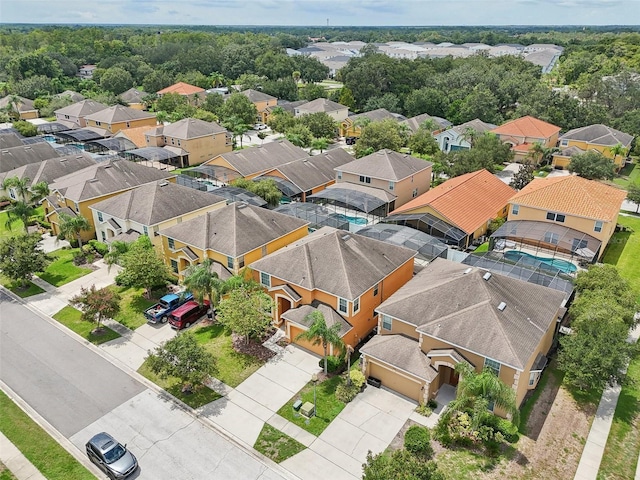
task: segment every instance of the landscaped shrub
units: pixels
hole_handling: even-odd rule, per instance
[[[349,386],[347,385],[345,380],[342,381],[336,388],[335,394],[336,398],[344,403],[348,403],[352,401],[360,391],[361,389],[355,386],[353,383]]]
[[[426,404],[420,404],[415,410],[417,413],[423,416],[428,417],[433,413],[432,409]]]
[[[425,427],[417,425],[413,425],[405,432],[404,443],[406,450],[415,455],[428,459],[432,457],[434,452],[430,442],[430,435],[429,430]]]
[[[327,369],[328,373],[338,373],[342,371],[346,366],[346,364],[343,357],[331,356],[327,356]],[[324,359],[320,359],[319,363],[319,367],[324,368]]]
[[[434,410],[436,409],[438,405],[435,399],[429,399],[427,402],[426,406],[432,410]]]
[[[359,370],[351,370],[349,373],[350,378],[352,383],[358,390],[362,389],[363,385],[366,383],[366,379],[363,373]]]
[[[109,252],[109,246],[106,244],[98,241],[94,239],[93,239],[88,242],[95,252],[96,252],[100,255],[103,256]]]

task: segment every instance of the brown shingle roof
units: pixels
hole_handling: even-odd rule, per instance
[[[325,98],[319,98],[303,104],[297,107],[298,111],[302,114],[307,114],[322,112],[332,112],[344,109],[348,109],[348,107],[335,102]]]
[[[353,328],[351,324],[332,308],[325,304],[318,302],[314,302],[313,305],[302,305],[294,309],[287,310],[286,312],[281,315],[281,318],[295,323],[306,328],[310,327],[313,322],[307,317],[316,310],[322,313],[328,328],[338,323],[340,327],[339,335],[342,337]]]
[[[438,372],[431,366],[429,358],[421,351],[417,340],[401,335],[391,334],[393,335],[377,335],[360,348],[361,353],[391,365],[422,379],[430,382],[436,377]]]
[[[576,175],[547,178],[539,178],[535,179],[510,199],[509,203],[558,212],[605,221],[616,221],[622,203],[626,197],[626,192],[617,188],[606,185],[596,181],[585,179]]]
[[[492,130],[491,132],[500,135],[512,135],[520,137],[542,138],[548,138],[561,131],[560,127],[551,124],[530,116],[525,116],[520,118],[510,121]]]
[[[204,92],[205,90],[202,88],[188,84],[184,82],[178,82],[157,92],[157,94],[161,95],[169,93],[176,93],[182,95],[192,95]]]
[[[88,120],[110,124],[127,121],[151,118],[155,118],[155,114],[119,105],[114,105],[98,112],[86,116],[85,119]]]
[[[363,175],[379,179],[390,181],[397,182],[432,167],[432,163],[428,161],[411,156],[407,154],[402,154],[388,149],[384,149],[379,151],[352,161],[335,169],[345,172],[357,175]]]
[[[310,235],[271,254],[251,264],[252,268],[308,290],[317,289],[352,301],[377,284],[402,265],[414,257],[415,251],[402,247],[391,245],[381,241],[328,227],[323,227]]]
[[[17,108],[19,113],[26,112],[37,111],[32,100],[22,97],[18,96],[18,101]],[[0,108],[9,108],[13,109],[15,106],[12,101],[13,96],[6,96],[0,99]]]
[[[165,125],[162,130],[163,135],[186,140],[226,132],[226,130],[218,124],[214,122],[209,122],[193,118],[186,118],[171,124]]]
[[[125,137],[132,141],[138,148],[142,148],[147,146],[145,134],[152,131],[154,129],[149,126],[139,126],[141,127],[136,127],[124,129],[120,130],[114,137]]]
[[[241,92],[240,93],[246,96],[252,103],[273,100],[277,100],[277,98],[267,94],[252,89],[248,89]]]
[[[91,114],[96,113],[105,109],[109,107],[108,106],[99,102],[88,99],[67,106],[53,112],[57,115],[68,115],[74,117],[84,117]]]
[[[412,279],[378,307],[378,312],[415,326],[417,331],[452,345],[521,370],[526,366],[549,328],[556,322],[556,315],[563,303],[566,294],[560,291],[493,273],[488,280],[484,278],[486,271],[438,258],[429,264]],[[502,311],[497,308],[503,302],[507,305]]]
[[[430,190],[393,211],[392,214],[403,213],[428,205],[453,224],[469,234],[474,232],[484,223],[494,218],[499,211],[506,206],[515,191],[488,171],[484,169],[453,178]]]
[[[308,157],[308,153],[291,143],[286,139],[267,143],[263,145],[227,153],[220,156],[234,169],[243,176],[250,176],[266,171],[295,160]]]

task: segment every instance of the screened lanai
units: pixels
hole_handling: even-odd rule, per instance
[[[383,223],[401,225],[410,227],[442,240],[444,243],[462,248],[466,247],[467,243],[467,234],[462,230],[428,213],[416,213],[414,214],[399,214],[391,215],[383,220]]]
[[[324,226],[330,226],[335,228],[349,231],[349,223],[344,216],[330,211],[318,204],[301,202],[294,202],[281,205],[274,209],[275,212],[281,213],[308,221],[310,223],[309,227],[313,229],[318,229]]]
[[[322,191],[306,197],[306,201],[322,205],[333,211],[349,216],[361,216],[367,220],[367,223],[386,216],[394,207],[394,203],[396,197],[383,190],[371,187],[347,183],[341,183],[332,185]]]
[[[181,167],[181,156],[161,147],[144,147],[124,152],[123,153],[126,159],[137,162],[143,161],[152,162],[157,162],[170,165],[177,167]]]
[[[283,195],[285,197],[291,200],[292,199],[301,197],[302,190],[290,181],[276,176],[264,175],[252,178],[254,182],[265,180],[272,180]]]
[[[215,165],[200,165],[185,171],[184,173],[192,177],[205,179],[210,181],[215,185],[222,186],[227,185],[234,180],[242,177],[237,171],[227,167]]]
[[[56,133],[70,130],[70,128],[62,123],[54,122],[42,123],[44,124],[37,125],[37,129],[38,133],[43,134],[54,134]]]
[[[83,128],[84,129],[71,130],[55,132],[55,136],[59,138],[62,143],[81,142],[85,142],[93,140],[102,139],[110,136],[108,131],[101,132],[97,129]]]
[[[358,234],[377,239],[395,245],[403,246],[416,251],[420,257],[426,260],[431,260],[438,257],[447,259],[447,254],[448,246],[437,238],[410,227],[394,224],[378,223],[358,230]]]
[[[137,149],[136,145],[129,139],[124,137],[115,137],[111,138],[101,139],[89,141],[85,143],[85,150],[89,152],[95,153],[111,151],[122,152]]]
[[[216,188],[210,191],[213,194],[226,198],[228,202],[226,203],[238,202],[242,202],[259,207],[267,207],[267,202],[259,196],[242,188],[229,186],[223,186],[225,187]]]
[[[525,220],[506,221],[498,230],[490,236],[489,250],[500,250],[511,249],[520,250],[524,248],[529,252],[537,253],[538,251],[546,256],[568,258],[590,263],[597,260],[601,245],[601,241],[592,236],[574,229],[555,223]]]

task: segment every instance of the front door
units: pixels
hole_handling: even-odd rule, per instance
[[[452,369],[449,383],[454,387],[458,385],[459,378],[459,374],[454,370]]]

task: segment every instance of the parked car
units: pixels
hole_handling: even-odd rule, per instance
[[[126,447],[115,440],[112,436],[105,432],[101,432],[90,439],[86,444],[86,452],[90,460],[106,473],[109,478],[114,480],[119,479],[124,479],[133,473],[138,468],[138,463],[136,458]]]
[[[193,299],[193,295],[188,292],[183,292],[179,294],[169,294],[162,297],[159,302],[145,310],[144,315],[147,319],[148,323],[166,323],[171,313],[186,302]]]
[[[258,131],[267,129],[268,127],[266,124],[262,123],[256,123],[254,126],[254,130],[258,130]]]
[[[357,138],[355,137],[346,137],[345,140],[346,145],[355,145]]]
[[[172,328],[179,330],[189,327],[209,311],[210,302],[206,300],[201,304],[194,300],[190,300],[172,312],[169,318],[169,322]]]

